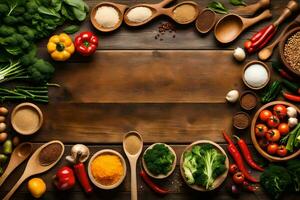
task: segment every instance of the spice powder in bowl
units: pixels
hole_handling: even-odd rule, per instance
[[[197,14],[197,10],[195,6],[190,4],[182,4],[178,6],[173,10],[173,14],[174,20],[180,23],[186,23],[190,22],[194,19]]]
[[[289,38],[284,46],[284,50],[283,53],[286,60],[289,65],[295,70],[299,72],[300,72],[300,53],[299,55],[300,49],[300,31],[297,32]]]
[[[132,22],[139,23],[143,22],[149,19],[152,15],[153,14],[151,9],[147,7],[141,6],[140,7],[136,7],[130,10],[129,11],[126,16],[127,16],[127,19]]]
[[[242,130],[248,128],[248,127],[250,124],[250,118],[248,114],[243,112],[240,112],[236,113],[233,117],[233,126],[238,129]]]
[[[97,10],[95,15],[95,19],[96,21],[101,27],[106,28],[112,28],[116,26],[119,23],[120,19],[119,11],[114,7],[110,6],[100,6]]]
[[[242,108],[246,110],[250,110],[254,109],[257,105],[257,98],[256,94],[251,91],[245,91],[241,96],[240,100],[240,104]]]

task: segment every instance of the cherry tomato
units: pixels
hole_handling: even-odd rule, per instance
[[[284,145],[280,145],[277,150],[277,155],[281,157],[283,157],[287,155],[287,150],[285,146]]]
[[[234,174],[233,177],[233,181],[235,184],[239,184],[238,185],[243,183],[245,179],[243,173],[242,172],[238,172]]]
[[[277,153],[278,145],[275,143],[271,144],[269,144],[267,148],[267,152],[272,155],[276,154]]]
[[[266,135],[266,139],[271,142],[277,142],[280,138],[280,132],[276,129],[272,129],[268,131],[267,130],[265,137]]]
[[[266,121],[272,116],[272,112],[268,110],[264,110],[260,112],[259,117],[262,121]]]
[[[281,135],[282,136],[283,136],[289,133],[289,125],[286,123],[281,123],[280,125],[279,123],[278,129]]]
[[[259,139],[258,143],[260,147],[264,149],[267,148],[268,144],[269,146],[269,142],[266,138],[263,138]]]
[[[267,121],[268,126],[271,128],[276,128],[280,123],[280,121],[278,117],[274,115],[272,115]]]
[[[267,126],[263,124],[257,124],[255,127],[255,133],[257,137],[261,137],[265,136],[265,134],[268,130]]]
[[[232,174],[232,175],[238,172],[239,170],[236,164],[230,164],[229,169],[230,174]]]
[[[284,105],[278,104],[276,105],[275,105],[273,109],[274,115],[275,115],[281,119],[283,119],[287,114],[287,109]]]
[[[250,40],[248,40],[244,42],[244,45],[245,49],[249,49],[251,47],[252,43]]]

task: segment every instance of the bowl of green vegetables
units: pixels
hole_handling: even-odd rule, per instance
[[[175,151],[168,145],[163,143],[154,143],[146,149],[143,155],[142,162],[143,167],[148,175],[154,178],[158,179],[162,179],[167,177],[171,175],[174,170],[176,166],[176,161],[177,159]]]
[[[200,140],[191,144],[186,148],[182,154],[180,161],[180,168],[181,174],[185,182],[193,189],[204,192],[213,190],[219,187],[223,183],[227,176],[229,167],[229,160],[224,150],[217,144],[211,141],[207,140]]]

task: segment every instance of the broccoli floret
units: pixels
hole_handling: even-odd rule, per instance
[[[184,154],[184,157],[183,166],[185,177],[187,178],[187,182],[190,184],[194,184],[195,182],[195,180],[193,174],[197,171],[197,167],[198,165],[196,159],[196,155],[195,157],[191,151],[189,151]]]
[[[15,33],[16,33],[16,29],[10,26],[5,25],[1,25],[0,28],[0,36],[5,37],[12,35]]]
[[[168,147],[163,144],[155,144],[151,149],[147,150],[144,156],[144,160],[148,170],[153,174],[156,175],[162,174],[166,174],[171,171],[175,157]]]
[[[260,182],[262,186],[266,191],[269,195],[276,199],[278,199],[283,192],[287,190],[291,185],[292,187],[292,180],[290,175],[287,170],[283,166],[272,165],[265,169],[265,171],[261,174],[260,178]]]
[[[19,26],[18,28],[18,32],[22,34],[26,40],[33,40],[35,37],[36,32],[35,30],[30,28],[27,26]]]
[[[43,83],[47,82],[53,77],[55,70],[53,66],[48,62],[42,59],[37,59],[35,63],[32,65],[28,67],[28,72],[31,77],[32,81],[36,83]]]

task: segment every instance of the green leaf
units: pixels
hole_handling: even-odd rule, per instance
[[[230,3],[235,6],[246,6],[247,4],[242,0],[229,0]]]
[[[10,46],[12,47],[7,47],[5,48],[6,50],[9,54],[17,56],[18,55],[22,53],[22,49],[20,47],[16,46]]]
[[[85,11],[85,5],[84,1],[80,0],[64,0],[64,4],[65,3],[78,9],[82,11]]]
[[[76,25],[71,25],[67,27],[62,31],[69,34],[73,34],[79,31],[80,30],[80,26]]]
[[[63,16],[71,21],[75,20],[76,19],[72,11],[70,11],[70,9],[68,7],[62,6],[61,13]]]
[[[87,13],[86,12],[81,10],[74,7],[75,8],[72,8],[74,15],[78,21],[84,21],[87,15]]]
[[[42,14],[53,16],[59,18],[61,17],[59,13],[57,12],[52,8],[47,8],[43,6],[41,6],[38,8],[38,12]]]
[[[61,10],[62,4],[62,0],[51,0],[52,7],[53,7],[56,12],[59,12]]]
[[[225,7],[223,4],[217,1],[215,1],[211,2],[208,6],[208,8],[209,8],[217,13],[223,14],[227,14],[228,13],[228,9],[226,8]]]

